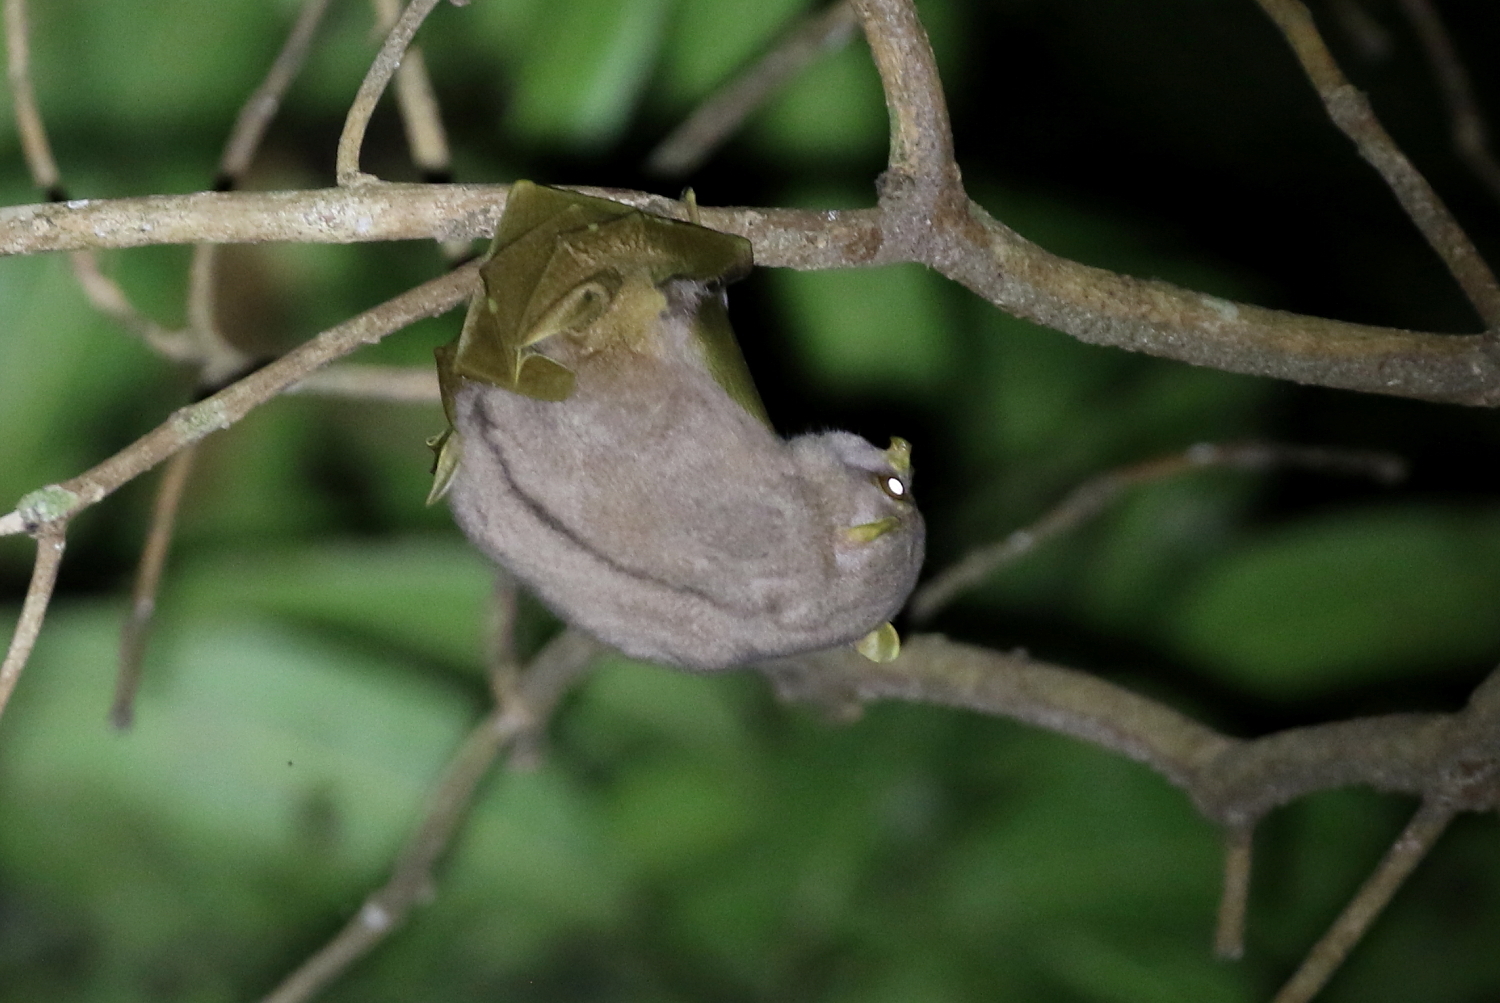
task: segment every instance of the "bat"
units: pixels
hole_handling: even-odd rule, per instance
[[[435,353],[449,429],[431,442],[437,455],[430,503],[446,496],[455,520],[471,541],[571,624],[632,656],[704,671],[850,643],[876,661],[895,658],[900,642],[889,623],[914,586],[924,553],[924,524],[913,500],[910,444],[897,438],[884,450],[847,431],[778,437],[769,421],[729,324],[723,287],[747,274],[753,263],[748,240],[613,202],[521,181],[513,185],[460,335]]]

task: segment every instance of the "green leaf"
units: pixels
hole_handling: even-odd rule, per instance
[[[792,81],[752,118],[748,137],[781,155],[817,161],[824,169],[832,159],[874,160],[877,165],[886,145],[887,118],[880,81],[866,46],[854,43],[836,53],[823,57]]]
[[[618,762],[651,750],[671,749],[674,756],[686,748],[696,757],[706,756],[731,762],[744,759],[752,749],[741,703],[726,686],[704,676],[664,670],[655,666],[614,657],[588,681],[570,715],[569,726],[579,746],[605,761]]]
[[[1493,661],[1500,650],[1500,618],[1494,614],[1500,597],[1500,522],[1491,516],[1414,506],[1315,519],[1266,533],[1185,588],[1175,620],[1179,648],[1213,672],[1249,689],[1269,695],[1309,695],[1338,686],[1466,661]]]
[[[519,68],[509,123],[521,136],[583,147],[600,147],[615,139],[624,127],[646,84],[664,34],[671,0],[574,0],[554,8]]]
[[[695,869],[711,861],[714,855],[742,843],[766,809],[762,786],[755,774],[727,772],[724,764],[686,758],[638,763],[626,771],[615,788],[611,816],[615,843],[635,870],[680,877],[685,869]]]
[[[978,818],[943,857],[940,896],[947,921],[976,945],[1007,932],[1066,925],[1118,930],[1122,924],[1161,931],[1167,939],[1202,922],[1210,915],[1220,863],[1214,840],[1182,796],[1145,768],[1071,740],[1032,732],[1007,745],[1003,782],[1005,794],[984,805]],[[1151,902],[1149,923],[1141,913],[1141,902]]]
[[[124,332],[88,309],[69,272],[68,261],[62,256],[10,259],[0,271],[0,302],[6,303],[6,322],[0,329],[0,455],[0,507],[8,510],[17,497],[48,483],[69,477],[101,460],[120,445],[120,418],[146,432],[151,418],[139,414],[145,401],[140,387],[161,376],[167,368]]]
[[[105,723],[121,615],[118,609],[64,605],[54,612],[0,735],[0,875],[8,889],[24,886],[96,940],[101,958],[93,982],[117,978],[133,984],[168,973],[192,987],[261,982],[268,952],[291,958],[306,949],[306,924],[347,913],[384,879],[398,849],[420,817],[445,764],[479,714],[468,697],[376,657],[262,622],[201,616],[184,630],[163,632],[140,696],[134,730],[118,734]],[[421,913],[420,929],[446,931],[449,940],[489,931],[485,967],[534,964],[536,951],[579,927],[617,923],[625,887],[595,807],[567,774],[547,768],[529,775],[498,775],[481,791],[442,883],[441,906]],[[423,959],[393,952],[398,964],[464,958],[462,945],[428,945]],[[215,962],[206,972],[193,962],[207,951]]]
[[[494,571],[472,547],[454,535],[387,540],[383,542],[299,544],[282,548],[237,549],[193,556],[172,573],[161,609],[176,621],[190,624],[206,617],[256,613],[327,626],[408,652],[463,666],[477,666],[480,658],[482,612],[493,588]]]
[[[261,78],[277,50],[294,13],[283,4],[273,17],[264,0],[219,0],[186,13],[174,0],[138,0],[129,4],[70,3],[42,5],[31,11],[34,71],[41,110],[53,127],[72,125],[76,120],[107,121],[124,134],[140,128],[160,132],[167,123],[199,125],[217,121],[227,133],[236,109]]]
[[[846,393],[920,393],[939,387],[952,372],[956,361],[939,277],[915,265],[827,272],[777,271],[769,276],[771,287],[783,306],[802,363],[822,385]]]
[[[245,936],[260,936],[263,922],[286,908],[280,897],[289,882],[309,893],[342,881],[346,894],[383,869],[419,810],[424,794],[474,715],[467,701],[452,691],[359,653],[246,621],[199,620],[182,632],[160,636],[138,701],[135,727],[124,735],[111,730],[103,718],[112,688],[121,613],[115,608],[64,607],[54,611],[6,721],[0,782],[0,851],[6,871],[62,892],[110,926],[140,924],[148,915],[165,927],[179,926],[193,916],[219,930],[239,926]]]
[[[749,62],[759,57],[808,6],[806,0],[681,0],[675,6],[667,41],[663,51],[659,77],[669,99],[682,104],[700,100]]]

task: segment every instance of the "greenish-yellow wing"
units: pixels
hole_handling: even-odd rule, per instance
[[[718,285],[741,279],[753,266],[750,244],[740,237],[645,213],[624,204],[520,181],[514,183],[490,249],[480,267],[481,287],[472,300],[458,339],[437,351],[437,364],[449,421],[459,378],[480,381],[540,400],[563,401],[574,391],[574,373],[532,347],[559,333],[571,332],[587,341],[596,323],[623,294],[629,278],[645,275],[647,289],[677,278]],[[718,296],[705,296],[694,327],[705,366],[730,397],[763,423],[769,423]],[[624,315],[648,317],[629,331],[597,329],[632,348],[650,350],[659,334],[651,322],[655,312],[624,311]],[[438,455],[434,494],[439,497],[456,464],[457,444],[447,435],[433,443]]]

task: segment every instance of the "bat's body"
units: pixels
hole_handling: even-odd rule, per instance
[[[904,442],[882,451],[855,435],[835,432],[783,440],[771,432],[728,327],[720,283],[749,269],[748,245],[738,238],[640,213],[625,206],[524,184],[515,187],[458,347],[439,351],[453,435],[440,447],[439,481],[465,534],[569,621],[633,656],[699,668],[717,668],[858,640],[896,613],[913,586],[922,558],[922,522],[910,498],[910,469]],[[506,264],[520,246],[530,257]]]

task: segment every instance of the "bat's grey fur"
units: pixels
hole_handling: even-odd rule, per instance
[[[526,584],[564,619],[632,656],[701,669],[716,669],[856,640],[896,614],[914,585],[923,557],[924,529],[920,514],[907,498],[893,499],[879,484],[897,476],[909,498],[909,471],[896,471],[887,453],[849,432],[832,432],[781,439],[726,394],[710,374],[693,336],[699,303],[718,292],[677,279],[667,287],[650,288],[662,306],[656,352],[592,351],[565,335],[547,340],[545,351],[577,373],[576,389],[566,401],[542,401],[467,379],[454,397],[454,426],[463,452],[448,495],[455,518],[471,540]],[[894,529],[863,543],[842,531],[889,517],[899,520]]]

